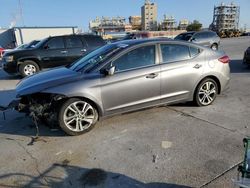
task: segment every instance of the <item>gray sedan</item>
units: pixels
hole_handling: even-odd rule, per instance
[[[136,40],[120,41],[100,48],[90,53],[76,62],[69,66],[55,69],[39,73],[24,79],[17,85],[18,111],[30,114],[37,120],[45,121],[49,124],[58,124],[68,135],[78,135],[91,130],[100,117],[105,117],[126,112],[159,105],[178,103],[188,101],[192,101],[199,106],[206,106],[213,103],[217,95],[223,92],[228,86],[230,73],[228,56],[223,53],[225,52],[214,51],[208,48],[191,43],[164,39],[151,39],[149,40]]]

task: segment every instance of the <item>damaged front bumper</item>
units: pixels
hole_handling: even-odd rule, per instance
[[[53,125],[57,123],[57,118],[58,110],[63,99],[67,98],[66,97],[62,95],[45,93],[34,93],[36,94],[26,95],[14,100],[7,106],[0,106],[0,111],[5,111],[9,109],[12,109],[17,111],[21,113],[25,113],[28,116],[32,117],[33,121],[40,122],[50,125]]]
[[[8,104],[10,105],[4,106],[0,106],[0,111],[5,111],[9,109],[13,109],[18,110],[19,105],[20,101],[20,99],[16,99],[12,101]]]

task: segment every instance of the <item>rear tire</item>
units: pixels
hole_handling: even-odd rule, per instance
[[[89,131],[94,128],[94,126],[98,120],[98,113],[95,106],[90,102],[86,100],[82,100],[77,98],[71,98],[63,103],[60,108],[59,111],[58,117],[59,125],[62,129],[64,131],[69,135],[74,136],[83,134]]]
[[[212,104],[215,100],[217,96],[218,92],[218,86],[216,82],[212,79],[211,78],[207,78],[200,82],[196,89],[194,97],[194,103],[198,106],[207,106]]]
[[[218,50],[218,45],[216,44],[212,44],[211,49],[215,51]]]
[[[24,77],[29,76],[34,74],[38,72],[39,72],[39,67],[36,62],[35,62],[31,60],[27,60],[25,61],[21,64],[19,66],[19,72],[23,78]]]

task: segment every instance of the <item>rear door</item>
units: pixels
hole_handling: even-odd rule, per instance
[[[40,58],[42,62],[42,67],[44,68],[48,68],[52,67],[61,66],[65,64],[67,60],[67,50],[66,50],[64,42],[63,37],[53,37],[48,40],[39,52]]]
[[[85,35],[81,38],[84,40],[85,40],[88,46],[88,51],[92,51],[100,47],[105,45],[106,44],[103,39],[99,36],[91,35]]]
[[[192,92],[194,88],[201,76],[203,72],[203,68],[204,58],[202,54],[201,50],[195,47],[181,44],[166,44],[162,43],[164,44],[160,44],[160,50],[162,55],[160,59],[161,63],[161,92],[162,102],[169,103],[182,100],[186,100],[191,97]]]
[[[69,64],[75,61],[83,56],[87,51],[86,49],[87,47],[85,42],[81,40],[79,36],[73,35],[71,36],[67,36],[65,37],[65,41],[67,52],[67,62],[66,60],[65,64]]]
[[[156,59],[156,45],[150,45],[137,48],[127,52],[123,55],[117,59],[112,62],[111,65],[116,67],[116,71],[114,75],[105,77],[101,79],[101,86],[102,100],[106,115],[128,111],[142,108],[148,106],[154,105],[160,103],[160,67]]]

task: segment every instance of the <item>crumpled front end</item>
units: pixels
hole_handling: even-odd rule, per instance
[[[59,107],[62,102],[66,97],[62,95],[53,94],[45,93],[36,93],[34,94],[26,95],[21,97],[17,106],[16,105],[16,110],[25,114],[32,117],[33,119],[34,120],[39,121],[43,123],[45,123],[49,125],[53,125],[57,123],[57,116]]]

